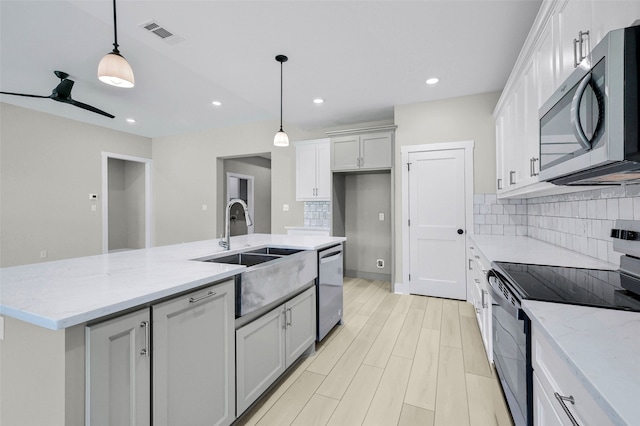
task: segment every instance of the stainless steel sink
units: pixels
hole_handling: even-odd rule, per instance
[[[271,255],[286,256],[301,252],[303,250],[296,249],[292,249],[272,247],[265,247],[263,248],[250,251],[246,253],[264,254]]]
[[[261,309],[274,304],[313,282],[317,276],[317,252],[313,250],[301,250],[266,247],[228,255],[220,254],[194,259],[198,261],[242,265],[248,267],[235,277],[236,295],[236,318],[242,317],[251,318],[250,313],[257,314]]]
[[[219,257],[216,257],[208,259],[203,259],[202,261],[217,263],[234,264],[239,265],[243,265],[249,267],[253,266],[274,260],[280,259],[280,256],[276,256],[267,254],[261,254],[250,252],[245,253],[241,253]]]

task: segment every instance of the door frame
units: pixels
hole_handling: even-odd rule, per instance
[[[465,172],[465,248],[467,245],[467,236],[474,234],[473,217],[473,189],[474,181],[473,177],[474,173],[473,152],[475,140],[468,140],[464,141],[450,142],[405,146],[401,147],[402,183],[401,207],[402,239],[402,282],[394,284],[394,293],[409,294],[411,289],[409,279],[410,265],[409,258],[410,249],[409,204],[409,175],[408,167],[410,154],[422,152],[464,149]]]
[[[242,174],[233,172],[226,172],[226,189],[225,193],[226,199],[224,205],[226,206],[229,201],[229,178],[233,177],[235,178],[247,180],[247,202],[248,206],[249,214],[252,220],[252,225],[247,227],[247,234],[251,234],[254,233],[255,221],[254,206],[255,202],[254,195],[254,182],[255,176]]]
[[[109,158],[142,163],[145,165],[145,248],[153,247],[154,243],[152,220],[153,216],[152,211],[152,166],[153,162],[152,159],[102,151],[101,153],[102,159],[102,253],[106,255],[109,251],[108,246],[109,237],[108,216],[108,195],[109,191],[108,180],[108,162]]]

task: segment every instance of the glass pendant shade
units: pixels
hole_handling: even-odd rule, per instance
[[[289,139],[287,134],[281,129],[276,134],[274,138],[274,145],[280,147],[285,147],[289,146]]]
[[[103,82],[117,87],[128,88],[134,87],[135,82],[133,72],[131,67],[123,56],[115,52],[110,52],[102,58],[99,64],[98,71],[98,78]]]

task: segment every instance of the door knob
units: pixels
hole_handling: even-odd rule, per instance
[[[462,234],[465,232],[461,229],[458,229],[457,232],[460,236]]]

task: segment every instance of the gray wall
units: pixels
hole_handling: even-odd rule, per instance
[[[0,264],[3,267],[97,254],[102,253],[102,155],[102,151],[147,158],[151,158],[151,139],[133,135],[11,105],[0,103]],[[90,193],[99,194],[98,200],[89,200]],[[47,251],[47,258],[41,260],[40,253],[43,249]],[[91,204],[96,204],[96,211],[91,210]]]
[[[391,269],[391,250],[392,246],[391,231],[391,173],[373,173],[369,174],[354,174],[345,176],[345,235],[347,239],[345,246],[345,274],[349,276],[356,276],[367,278],[373,274],[382,274],[387,275],[386,279],[390,279]],[[377,259],[382,259],[385,264],[384,268],[378,269],[375,264]],[[384,221],[379,221],[379,212],[384,214]]]
[[[226,173],[231,172],[245,175],[254,176],[254,217],[252,217],[255,233],[271,233],[271,162],[268,158],[256,157],[229,158],[224,160],[224,177],[226,180]],[[246,223],[243,215],[239,215],[239,220],[231,227],[240,229],[232,229],[232,235],[246,234]],[[226,189],[226,184],[224,187],[224,199],[227,200]],[[238,205],[238,210],[242,210]]]

